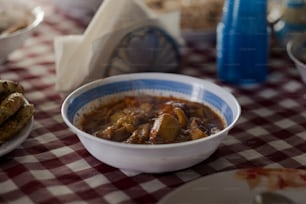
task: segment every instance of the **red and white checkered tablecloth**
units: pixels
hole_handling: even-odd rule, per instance
[[[216,68],[215,47],[202,43],[191,44],[182,50],[183,56],[183,67],[180,73],[199,77],[216,83],[231,91],[237,98],[242,108],[242,114],[237,124],[222,143],[218,149],[210,158],[191,168],[175,172],[160,174],[143,174],[128,176],[119,170],[98,161],[87,152],[78,139],[65,125],[60,114],[62,99],[54,88],[55,76],[55,70],[53,40],[55,36],[70,34],[78,34],[84,32],[85,26],[65,16],[61,12],[50,5],[45,5],[46,14],[44,22],[27,41],[25,45],[10,55],[6,63],[0,66],[0,78],[19,81],[25,88],[26,96],[36,107],[35,122],[30,135],[18,148],[0,158],[0,203],[155,203],[172,190],[192,180],[221,171],[241,168],[266,167],[306,168],[306,89],[296,69],[284,51],[272,46],[269,65],[269,77],[266,83],[252,88],[243,88],[222,83],[216,79]]]

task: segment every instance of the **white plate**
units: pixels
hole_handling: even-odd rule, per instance
[[[263,191],[273,191],[284,195],[290,198],[298,204],[306,204],[306,170],[288,169],[257,168],[259,169],[245,169],[223,172],[204,177],[202,178],[186,184],[173,191],[164,197],[158,204],[170,204],[174,203],[179,204],[195,204],[199,203],[220,204],[253,204],[253,202],[255,195]]]
[[[18,134],[8,141],[0,145],[0,156],[2,156],[10,152],[16,148],[22,143],[24,142],[24,141],[29,135],[32,129],[33,123],[34,121],[33,116],[31,120]]]

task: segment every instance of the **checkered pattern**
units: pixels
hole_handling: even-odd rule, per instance
[[[36,110],[34,127],[28,139],[20,146],[10,153],[0,158],[0,203],[155,203],[173,189],[190,181],[216,172],[239,168],[260,167],[273,167],[306,168],[306,90],[297,71],[283,49],[278,48],[272,45],[270,58],[268,82],[252,88],[243,88],[222,83],[216,79],[215,47],[207,44],[188,44],[188,47],[182,49],[183,56],[183,68],[178,72],[212,81],[231,91],[237,98],[242,108],[242,114],[238,122],[218,149],[210,158],[191,168],[180,171],[163,174],[141,174],[133,176],[128,176],[117,169],[102,163],[93,158],[84,148],[78,139],[65,125],[60,114],[62,99],[54,88],[55,72],[53,42],[54,37],[60,35],[81,33],[85,27],[70,19],[42,0],[46,13],[45,21],[34,33],[24,46],[11,54],[7,62],[0,67],[0,78],[19,81],[25,88],[27,97],[35,106]]]

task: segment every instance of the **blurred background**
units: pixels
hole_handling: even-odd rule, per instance
[[[150,8],[158,14],[163,14],[169,12],[180,11],[182,36],[187,40],[214,40],[216,33],[216,27],[222,16],[222,11],[224,0],[144,0],[148,6]],[[76,19],[86,24],[88,24],[98,8],[103,2],[103,0],[53,0],[57,8],[62,11],[68,16]],[[284,4],[284,0],[267,0],[268,2],[267,14],[268,22],[270,23],[272,31],[274,25],[282,16]]]

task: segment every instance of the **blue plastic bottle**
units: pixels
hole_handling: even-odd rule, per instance
[[[267,19],[267,0],[226,0],[224,3],[223,14],[222,19],[217,28],[217,67],[218,69],[217,74],[220,79],[226,82],[241,85],[247,85],[260,83],[265,81],[267,77],[269,46],[269,31]]]

